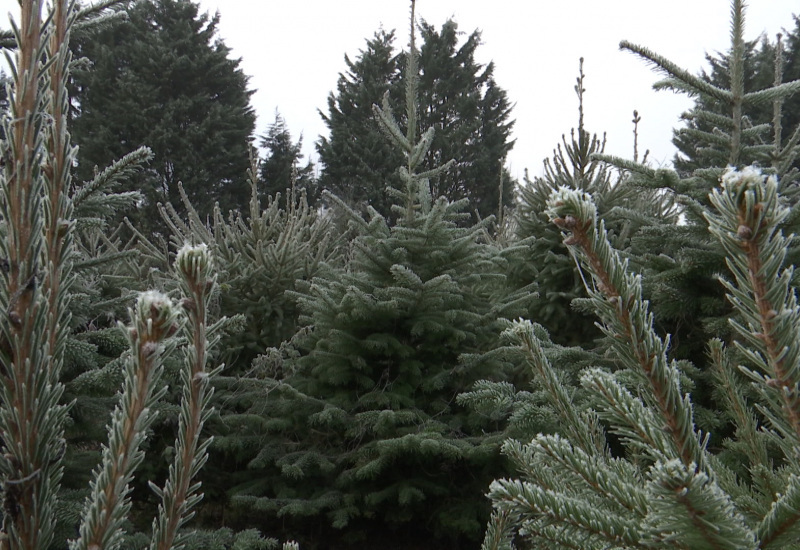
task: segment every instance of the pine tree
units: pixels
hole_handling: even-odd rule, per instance
[[[73,126],[74,140],[80,147],[77,176],[89,180],[95,166],[104,166],[141,145],[150,147],[154,155],[151,167],[139,181],[137,187],[146,197],[137,215],[128,215],[146,233],[160,220],[155,207],[157,201],[180,205],[177,182],[181,182],[201,216],[211,215],[215,201],[219,201],[224,211],[233,208],[245,208],[249,195],[245,174],[249,164],[249,143],[254,130],[255,116],[249,104],[250,92],[238,61],[229,58],[230,50],[217,36],[218,14],[213,17],[200,13],[198,5],[190,0],[147,0],[130,6],[127,20],[78,42],[75,50],[92,62],[89,67],[76,72],[74,97],[78,112]]]
[[[416,52],[412,31],[411,54],[407,68],[405,132],[392,116],[388,101],[376,112],[395,148],[403,152],[406,160],[399,172],[403,187],[390,190],[396,224],[373,210],[368,220],[331,195],[328,199],[347,211],[356,231],[347,268],[324,272],[297,294],[307,331],[296,338],[294,346],[286,346],[254,363],[254,371],[264,382],[248,380],[249,405],[230,423],[260,446],[235,492],[234,503],[260,517],[284,518],[298,531],[324,538],[328,548],[376,544],[390,533],[396,546],[415,546],[433,537],[453,546],[475,540],[487,510],[480,498],[488,476],[501,470],[496,440],[483,432],[496,429],[491,421],[458,406],[454,398],[479,378],[509,378],[508,364],[498,355],[485,354],[496,346],[502,317],[518,314],[528,295],[509,296],[504,284],[505,259],[484,237],[489,220],[462,228],[466,200],[455,202],[431,196],[430,181],[452,163],[420,173],[421,162],[434,138],[434,127],[417,137]],[[255,429],[244,421],[255,414],[263,420]],[[268,388],[268,402],[257,400],[259,386]]]
[[[475,52],[480,42],[480,33],[475,31],[460,45],[457,23],[447,20],[439,33],[434,27],[423,22],[420,26],[422,41],[419,63],[421,74],[419,86],[420,100],[419,124],[421,129],[436,128],[434,140],[421,167],[427,171],[455,159],[452,169],[431,180],[434,196],[443,195],[454,201],[467,198],[482,219],[498,213],[500,203],[497,183],[503,178],[503,205],[513,205],[515,182],[504,167],[505,158],[513,145],[510,135],[513,124],[507,93],[497,85],[493,76],[494,64],[483,66],[475,61]],[[346,59],[350,72],[340,76],[337,93],[329,96],[328,114],[322,116],[330,130],[330,137],[321,139],[318,146],[322,168],[319,185],[355,205],[367,203],[388,219],[392,219],[391,202],[384,192],[386,183],[396,186],[400,184],[394,172],[402,159],[377,137],[379,128],[371,112],[372,105],[380,103],[382,96],[388,92],[395,101],[403,95],[401,75],[407,62],[403,54],[393,54],[393,33],[376,33],[355,64]]]
[[[276,111],[275,120],[268,128],[267,134],[262,137],[260,146],[266,149],[266,156],[260,166],[259,173],[262,192],[271,197],[279,193],[284,193],[291,189],[298,193],[302,190],[306,193],[307,199],[312,205],[316,203],[318,198],[317,187],[314,174],[314,166],[310,160],[305,166],[298,166],[303,159],[302,148],[302,136],[298,141],[294,142],[284,119]]]

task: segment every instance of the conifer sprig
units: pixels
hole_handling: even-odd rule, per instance
[[[222,365],[209,373],[206,368],[209,343],[207,332],[207,308],[214,289],[216,277],[210,251],[205,244],[192,246],[187,244],[178,251],[175,265],[183,295],[183,305],[187,319],[184,369],[181,375],[183,386],[175,459],[169,470],[169,477],[163,489],[151,485],[161,499],[158,518],[154,522],[150,550],[165,550],[184,548],[177,531],[194,515],[192,508],[202,499],[203,494],[199,493],[200,483],[192,481],[208,459],[208,448],[211,443],[211,437],[201,442],[200,437],[205,422],[212,411],[208,405],[213,392],[208,387],[211,378],[222,370]]]
[[[792,284],[793,268],[784,266],[789,242],[777,228],[790,211],[779,202],[777,180],[773,177],[765,177],[755,168],[746,168],[741,171],[728,170],[723,177],[721,189],[714,190],[710,199],[719,214],[707,214],[711,232],[718,238],[728,254],[727,262],[736,282],[724,281],[730,300],[742,316],[743,323],[731,321],[746,344],[742,348],[747,358],[759,370],[744,369],[745,373],[758,384],[771,408],[765,412],[773,427],[785,438],[789,458],[796,461],[794,449],[800,446],[800,350],[795,344],[800,336],[800,311]]]
[[[54,32],[67,33],[69,4],[64,1],[54,3],[60,17],[60,25],[43,25],[41,1],[22,1],[19,27],[11,20],[12,34],[18,46],[15,60],[6,54],[15,85],[9,89],[9,113],[3,120],[4,139],[1,146],[4,166],[0,197],[0,216],[3,220],[4,234],[0,246],[0,312],[0,438],[3,444],[3,456],[0,462],[3,478],[3,548],[44,550],[52,541],[57,490],[62,474],[61,459],[64,452],[63,426],[66,410],[59,402],[64,389],[59,380],[60,353],[63,349],[63,328],[59,329],[59,321],[64,319],[59,310],[65,299],[61,286],[63,255],[60,247],[68,238],[69,227],[61,217],[69,203],[58,198],[67,192],[62,173],[47,174],[52,162],[45,151],[65,120],[57,113],[65,96],[59,91],[63,83],[58,69],[66,60],[65,46],[49,39]],[[70,152],[61,140],[58,154],[67,162],[71,161]],[[56,204],[46,211],[45,194]]]
[[[122,524],[130,508],[130,483],[136,469],[145,457],[141,448],[154,417],[152,409],[157,400],[165,393],[166,387],[160,384],[163,369],[162,356],[173,349],[176,343],[172,337],[179,330],[180,322],[178,310],[169,297],[156,291],[147,291],[140,295],[131,314],[131,326],[122,328],[131,347],[131,356],[127,359],[121,401],[113,413],[109,430],[109,443],[104,449],[101,463],[96,472],[81,524],[79,538],[72,546],[72,550],[110,550],[119,546],[122,535]]]
[[[703,447],[694,426],[692,406],[687,394],[682,396],[679,380],[680,373],[675,365],[669,363],[667,356],[668,342],[663,341],[653,330],[653,319],[642,296],[641,277],[627,272],[627,264],[609,244],[602,220],[598,225],[596,209],[589,196],[577,191],[563,188],[551,196],[548,202],[548,214],[552,220],[565,234],[564,242],[591,277],[591,284],[587,283],[587,290],[604,325],[602,329],[610,338],[614,349],[625,364],[637,370],[647,382],[647,399],[660,414],[674,446],[672,458],[679,458],[687,468],[693,465],[701,468],[705,462]]]

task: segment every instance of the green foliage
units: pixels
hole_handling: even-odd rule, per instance
[[[747,78],[747,49],[744,39],[744,4],[733,2],[731,30],[731,47],[718,81],[710,82],[678,67],[673,63],[643,47],[624,42],[619,46],[643,58],[666,77],[655,86],[690,94],[701,99],[693,112],[695,118],[706,121],[703,129],[692,133],[697,148],[706,152],[694,159],[699,166],[690,173],[661,169],[655,170],[645,165],[605,156],[598,157],[631,171],[632,184],[674,197],[683,223],[654,219],[631,239],[630,256],[632,263],[644,276],[644,292],[651,302],[657,325],[661,331],[673,334],[672,357],[690,360],[701,371],[694,397],[702,404],[710,394],[713,382],[704,373],[708,372],[705,344],[712,337],[730,338],[727,322],[731,309],[716,278],[718,273],[725,270],[725,251],[709,235],[704,213],[709,204],[709,193],[717,184],[725,165],[740,167],[757,158],[768,172],[777,175],[785,185],[784,191],[786,198],[796,203],[792,171],[793,160],[799,151],[796,140],[769,140],[781,123],[781,105],[792,98],[800,88],[800,81],[787,82],[750,90]],[[773,118],[753,126],[756,117],[767,105],[773,109]],[[796,231],[797,216],[790,216],[782,229],[788,232]],[[789,261],[793,263],[799,259],[796,246],[792,244]]]
[[[400,78],[397,59],[394,49],[394,33],[381,30],[368,40],[365,49],[361,50],[356,61],[352,61],[346,56],[347,73],[339,75],[336,92],[328,95],[328,113],[320,113],[330,133],[329,137],[321,137],[317,145],[320,161],[323,166],[319,180],[319,185],[352,205],[369,205],[385,216],[390,215],[391,200],[385,193],[386,185],[399,186],[399,180],[396,171],[403,161],[402,155],[384,136],[374,118],[373,105],[379,104],[388,92],[394,103],[402,100],[402,88],[396,85]]]
[[[800,124],[800,95],[782,96],[780,101],[749,101],[746,106],[742,138],[751,147],[743,151],[742,164],[760,163],[765,166],[776,166],[785,186],[796,178],[789,175],[790,167],[797,167],[796,155],[792,153],[798,137],[790,133]],[[676,130],[673,141],[679,151],[675,159],[676,169],[685,176],[698,168],[727,164],[729,152],[726,148],[725,134],[732,128],[727,117],[730,111],[729,103],[709,95],[698,95],[693,108],[683,115],[684,126]],[[748,95],[800,78],[800,24],[795,17],[795,27],[785,36],[779,35],[774,43],[763,36],[757,41],[743,42],[741,59],[743,84],[742,89]],[[717,87],[731,89],[733,48],[724,54],[706,55],[711,70],[700,75],[705,81]],[[710,139],[715,133],[715,127],[725,133],[716,132],[716,139]],[[786,149],[782,152],[776,151],[776,147]]]
[[[420,68],[418,125],[423,130],[436,129],[420,167],[424,172],[454,161],[450,169],[430,177],[433,197],[444,196],[454,202],[466,197],[481,219],[497,214],[500,209],[498,186],[503,178],[502,205],[513,205],[515,183],[504,167],[505,157],[513,145],[510,135],[514,122],[510,120],[511,108],[506,92],[494,81],[492,62],[484,67],[475,61],[475,52],[480,42],[480,32],[474,31],[460,44],[457,24],[451,20],[445,23],[440,32],[424,21],[420,26],[422,41],[418,63]],[[380,128],[371,111],[387,93],[394,104],[403,98],[403,73],[408,62],[407,53],[393,54],[394,33],[380,31],[369,42],[355,63],[345,58],[349,71],[340,76],[336,92],[328,97],[328,113],[323,115],[331,136],[318,141],[318,149],[323,167],[319,185],[352,205],[359,208],[367,204],[388,219],[393,220],[392,199],[385,194],[387,185],[394,187],[402,185],[395,171],[404,161],[398,150],[379,137]]]
[[[103,24],[116,16],[105,12],[119,2],[104,2],[81,11],[71,2],[54,2],[43,17],[41,1],[22,1],[20,26],[11,25],[18,52],[9,94],[9,109],[2,117],[4,139],[0,143],[5,163],[0,185],[3,225],[0,301],[5,315],[0,327],[0,435],[2,439],[3,547],[30,550],[65,546],[65,538],[80,533],[72,548],[118,548],[124,538],[134,472],[144,459],[144,443],[150,432],[158,400],[168,389],[159,383],[166,368],[163,359],[175,347],[180,315],[170,297],[155,291],[142,292],[130,314],[132,324],[116,334],[105,329],[127,298],[125,285],[115,286],[116,295],[105,296],[103,284],[119,272],[113,263],[131,259],[116,237],[103,234],[107,221],[118,209],[136,202],[140,195],[115,191],[151,154],[146,148],[138,149],[81,185],[71,185],[75,154],[67,127],[70,107],[67,91],[72,60],[68,44],[71,31],[77,24],[88,25],[87,12]],[[178,452],[165,488],[158,491],[164,498],[153,548],[171,549],[178,529],[201,496],[193,479],[205,461],[208,442],[199,443],[199,433],[208,414],[203,390],[211,373],[205,373],[206,327],[204,309],[214,289],[205,249],[188,248],[177,256],[189,306],[190,333],[186,335],[187,360],[186,389],[176,446]],[[96,432],[107,418],[107,388],[122,385],[107,431],[107,437],[83,507],[74,504],[87,494],[76,486],[85,480],[85,467],[96,461]],[[74,391],[73,411],[60,403]],[[65,471],[72,487],[61,484]]]
[[[412,38],[412,53],[407,69],[405,130],[393,119],[387,100],[376,113],[392,143],[407,160],[398,172],[402,186],[389,189],[395,224],[374,210],[366,220],[334,195],[327,198],[346,212],[356,233],[346,267],[320,273],[296,293],[307,332],[255,364],[254,374],[263,381],[250,379],[240,396],[241,413],[223,418],[240,445],[255,447],[257,455],[250,455],[233,500],[243,514],[285,521],[300,536],[311,529],[331,547],[378,544],[390,532],[397,545],[414,545],[434,537],[446,544],[476,543],[487,511],[480,497],[492,472],[502,471],[498,453],[497,423],[458,406],[455,397],[479,379],[511,380],[515,373],[501,355],[488,353],[497,346],[503,318],[523,312],[527,294],[511,295],[504,286],[507,262],[501,251],[485,240],[487,221],[463,227],[465,202],[431,197],[430,181],[450,166],[420,171],[434,137],[433,127],[417,138],[416,53]]]
[[[199,5],[189,0],[147,0],[132,4],[125,20],[76,42],[75,51],[92,62],[76,71],[74,93],[77,115],[72,126],[75,142],[80,146],[77,175],[88,180],[96,166],[105,166],[143,144],[154,152],[150,169],[139,177],[135,188],[143,193],[145,200],[132,220],[146,233],[159,227],[155,206],[159,201],[180,205],[178,186],[180,181],[196,208],[204,217],[212,214],[215,201],[225,210],[245,206],[249,144],[254,128],[255,116],[249,104],[250,92],[238,61],[229,58],[230,50],[217,36],[218,17],[199,13]]]
[[[297,191],[303,190],[312,205],[316,204],[318,197],[317,187],[314,175],[314,167],[310,160],[305,166],[300,168],[299,164],[303,157],[302,152],[302,136],[295,144],[284,120],[276,111],[275,121],[268,127],[267,134],[261,138],[261,146],[267,149],[267,154],[259,168],[259,178],[261,182],[261,189],[265,196],[273,197],[290,189]]]
[[[628,247],[632,237],[654,223],[673,224],[677,221],[677,212],[669,195],[655,191],[642,189],[625,171],[615,170],[596,157],[605,151],[605,140],[589,133],[584,126],[584,106],[585,80],[582,58],[575,88],[579,103],[578,128],[572,130],[569,137],[563,136],[552,157],[544,161],[544,176],[526,180],[521,189],[519,205],[515,214],[517,239],[532,239],[530,255],[515,266],[514,278],[521,284],[536,282],[539,295],[528,315],[530,319],[543,325],[555,341],[567,345],[589,345],[599,334],[590,313],[580,307],[581,299],[586,297],[583,281],[579,273],[574,270],[574,261],[562,243],[558,230],[552,225],[545,212],[546,203],[554,191],[562,187],[588,192],[592,195],[602,216],[607,220],[614,245],[621,249]]]
[[[298,306],[290,292],[295,290],[298,281],[308,281],[321,270],[326,262],[336,266],[341,256],[340,238],[329,217],[322,215],[310,205],[305,191],[289,188],[285,199],[278,195],[267,197],[265,206],[260,198],[257,179],[257,168],[254,163],[249,170],[251,189],[249,208],[246,213],[230,212],[226,220],[219,206],[214,211],[213,224],[206,224],[186,195],[182,195],[184,216],[168,204],[161,209],[165,224],[171,231],[173,243],[177,246],[184,242],[207,243],[216,261],[218,276],[223,283],[215,302],[216,314],[243,321],[221,335],[222,358],[229,365],[228,374],[240,374],[246,371],[255,357],[291,338],[297,330]],[[149,275],[157,285],[170,283],[158,279],[170,262],[167,243],[151,240],[140,234],[139,241]]]
[[[615,372],[594,368],[583,371],[580,384],[592,393],[592,405],[576,413],[559,383],[549,385],[548,392],[567,438],[556,435],[539,435],[527,444],[509,440],[503,449],[521,472],[521,478],[495,481],[489,494],[497,511],[483,548],[508,547],[515,535],[555,548],[757,548],[795,548],[800,530],[796,513],[798,480],[796,454],[800,439],[796,413],[797,330],[800,314],[791,282],[792,268],[785,265],[788,240],[777,227],[790,211],[781,204],[776,178],[765,178],[754,168],[738,172],[730,169],[710,198],[714,210],[707,213],[711,231],[725,249],[734,279],[723,283],[739,317],[731,322],[738,336],[736,351],[728,351],[719,340],[710,342],[711,355],[715,358],[722,402],[737,433],[725,447],[747,449],[749,454],[732,456],[707,447],[708,435],[698,431],[691,396],[683,389],[681,364],[667,359],[668,340],[660,338],[653,329],[653,317],[642,297],[641,277],[631,272],[619,253],[611,248],[606,231],[589,196],[563,188],[550,199],[548,212],[587,276],[589,299],[612,343],[621,368]],[[518,322],[510,333],[529,355],[532,369],[554,380],[555,368],[548,362],[529,322]]]

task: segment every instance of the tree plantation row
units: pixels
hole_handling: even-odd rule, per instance
[[[262,140],[263,160],[251,150],[255,119],[245,77],[216,33],[217,17],[202,15],[192,0],[105,0],[96,4],[23,0],[11,30],[0,37],[12,61],[3,106],[0,191],[0,479],[2,483],[2,549],[259,549],[430,548],[685,549],[800,548],[800,318],[793,267],[799,257],[800,19],[784,37],[744,42],[744,1],[731,1],[731,48],[710,61],[708,72],[696,76],[637,44],[619,45],[658,69],[662,86],[696,99],[675,134],[675,169],[654,168],[635,150],[632,160],[605,155],[605,141],[584,126],[585,68],[576,62],[576,121],[537,177],[516,183],[504,166],[514,122],[506,93],[474,58],[481,36],[418,21],[412,0],[407,51],[395,51],[395,31],[378,31],[342,74],[323,114],[330,133],[316,142],[322,166],[302,165],[301,147],[278,114]]]

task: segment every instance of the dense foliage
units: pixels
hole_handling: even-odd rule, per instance
[[[503,178],[502,204],[508,206],[514,202],[514,182],[505,169],[505,157],[513,146],[511,132],[514,122],[511,118],[512,106],[505,91],[495,82],[493,62],[484,66],[475,61],[475,53],[480,43],[480,32],[474,31],[461,43],[457,24],[449,19],[438,32],[435,27],[423,22],[420,26],[419,126],[423,131],[433,127],[436,133],[420,167],[427,171],[453,160],[451,169],[430,179],[434,197],[444,196],[453,202],[467,197],[470,202],[470,212],[477,212],[481,219],[497,214],[501,203],[499,188]],[[328,100],[328,112],[322,114],[331,136],[321,138],[318,147],[322,169],[319,184],[357,208],[369,204],[385,217],[392,218],[391,199],[386,193],[387,184],[397,186],[396,169],[403,161],[400,152],[379,135],[381,131],[372,113],[372,106],[380,103],[387,92],[395,105],[402,101],[404,86],[401,76],[407,63],[407,54],[394,52],[394,32],[380,31],[370,40],[355,62],[345,57],[349,72],[340,75],[336,91],[331,93]]]
[[[0,36],[0,46],[16,51],[0,127],[0,409],[1,548],[46,550],[127,548],[273,549],[291,537],[307,548],[467,548],[581,548],[800,548],[799,312],[796,294],[798,207],[798,24],[780,40],[743,41],[744,2],[732,0],[732,48],[696,77],[641,46],[621,43],[667,76],[658,86],[691,93],[697,101],[675,138],[681,152],[674,170],[604,155],[605,142],[585,128],[583,61],[577,77],[578,122],[535,176],[518,188],[502,168],[513,123],[506,93],[494,83],[493,66],[475,63],[480,33],[461,34],[452,20],[437,28],[412,16],[409,49],[396,53],[393,32],[378,31],[341,76],[323,117],[331,134],[319,140],[320,179],[278,113],[262,137],[263,161],[248,147],[254,130],[246,78],[216,35],[218,16],[208,17],[190,0],[106,0],[91,6],[23,0],[19,25]]]
[[[249,149],[254,130],[255,115],[251,107],[247,78],[239,67],[239,61],[230,58],[230,50],[217,36],[218,15],[211,17],[200,12],[199,6],[190,0],[146,0],[133,3],[127,11],[127,18],[77,41],[74,50],[89,61],[76,71],[72,95],[75,118],[71,124],[73,139],[79,147],[77,178],[90,179],[96,166],[102,167],[142,145],[148,146],[153,152],[153,159],[144,173],[139,176],[132,188],[143,192],[144,200],[136,213],[127,213],[143,231],[163,229],[155,206],[159,201],[181,206],[178,183],[182,183],[194,206],[203,217],[210,216],[217,201],[225,211],[231,208],[246,208],[249,196],[246,174],[249,164]]]

